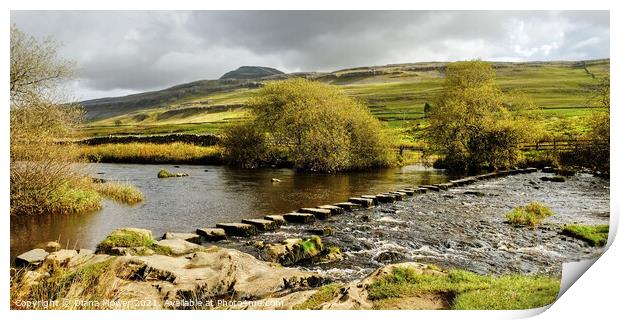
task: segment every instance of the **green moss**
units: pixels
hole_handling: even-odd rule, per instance
[[[156,247],[154,239],[152,237],[142,233],[131,230],[125,229],[119,229],[114,231],[109,235],[100,243],[97,246],[97,250],[103,252],[109,252],[109,250],[115,247],[137,247],[154,248]]]
[[[562,234],[583,240],[592,246],[604,246],[607,242],[608,235],[609,229],[609,225],[597,225],[593,226],[583,225],[565,225],[562,230]]]
[[[308,256],[315,256],[320,253],[323,247],[322,245],[321,238],[318,236],[313,236],[301,242],[300,244],[304,254]]]
[[[331,284],[320,287],[312,296],[310,296],[307,300],[300,304],[293,306],[293,310],[315,310],[319,308],[322,304],[330,301],[337,296],[341,288],[341,286],[337,284]]]
[[[540,203],[536,202],[534,202],[522,207],[518,207],[507,213],[506,216],[507,221],[514,225],[536,226],[544,219],[554,214],[548,207]]]
[[[515,275],[497,277],[478,275],[464,270],[452,270],[445,274],[421,273],[413,269],[405,268],[397,268],[390,274],[382,277],[368,286],[369,299],[377,301],[386,299],[403,298],[424,294],[436,294],[455,297],[451,302],[451,308],[456,309],[524,309],[540,307],[550,304],[555,300],[559,291],[559,279],[550,277]]]

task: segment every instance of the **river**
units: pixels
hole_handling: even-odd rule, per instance
[[[417,165],[366,172],[356,172],[331,175],[297,173],[290,169],[240,169],[223,166],[170,165],[118,164],[91,164],[89,169],[94,177],[132,183],[145,194],[145,202],[130,207],[106,200],[102,210],[88,214],[71,215],[11,217],[11,262],[16,255],[55,239],[68,248],[92,248],[116,227],[138,227],[152,230],[157,237],[168,231],[191,232],[200,227],[210,227],[219,222],[239,222],[242,218],[259,217],[268,214],[281,214],[301,208],[344,201],[351,195],[379,193],[407,186],[445,182],[449,177],[442,171]],[[188,173],[190,177],[157,179],[157,172],[161,169]],[[279,183],[271,183],[272,178],[281,179]]]

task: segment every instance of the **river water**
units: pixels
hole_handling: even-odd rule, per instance
[[[268,214],[281,214],[305,207],[344,201],[351,195],[383,192],[407,186],[445,182],[449,178],[441,171],[418,166],[411,166],[374,171],[331,175],[317,174],[301,174],[289,169],[268,169],[246,170],[220,166],[202,166],[182,165],[178,168],[172,165],[108,164],[91,164],[92,176],[108,180],[127,181],[138,187],[145,194],[145,201],[135,206],[128,206],[105,200],[103,210],[89,214],[57,216],[11,217],[11,262],[16,255],[52,240],[58,240],[65,248],[92,248],[114,229],[121,227],[138,227],[152,230],[155,236],[160,236],[166,231],[193,232],[196,228],[213,226],[219,222],[239,222],[242,218],[259,217]],[[157,179],[157,173],[160,169],[188,173],[190,177]],[[281,179],[279,183],[272,183],[271,178]]]

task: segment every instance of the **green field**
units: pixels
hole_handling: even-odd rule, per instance
[[[256,89],[225,84],[218,87],[217,80],[182,85],[157,92],[119,98],[113,98],[105,107],[113,111],[111,116],[101,116],[90,120],[82,130],[88,136],[124,134],[201,133],[217,133],[227,122],[243,120],[248,114],[242,106],[252,95]],[[424,124],[424,103],[432,104],[441,92],[444,63],[420,63],[349,69],[328,73],[303,74],[305,77],[336,85],[348,94],[365,102],[373,114],[383,121],[401,137],[404,131]],[[596,83],[595,76],[609,72],[609,60],[586,61],[586,67],[579,62],[509,63],[494,63],[498,82],[504,92],[519,92],[529,97],[544,110],[545,122],[550,130],[555,130],[557,121],[568,118],[577,124],[592,111],[590,107],[591,89]],[[120,100],[117,111],[114,99]]]

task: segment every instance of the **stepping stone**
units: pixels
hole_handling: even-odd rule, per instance
[[[226,240],[227,238],[225,230],[221,228],[200,228],[196,230],[196,233],[203,237],[206,241],[215,241]]]
[[[302,208],[298,210],[298,211],[302,213],[308,213],[312,214],[317,218],[323,220],[329,218],[331,215],[331,211],[327,209],[311,208]]]
[[[384,195],[388,195],[393,197],[394,199],[394,201],[401,201],[403,197],[402,196],[402,195],[397,193],[391,192],[387,192],[389,193],[385,193]]]
[[[369,199],[373,200],[373,205],[377,205],[379,202],[376,196],[370,195],[361,195],[360,197],[362,198]]]
[[[402,189],[397,191],[400,192],[404,193],[409,196],[411,196],[415,194],[414,190],[406,189]]]
[[[263,219],[242,219],[242,223],[250,224],[255,226],[259,231],[270,231],[275,230],[279,227],[278,226],[277,222],[271,220]]]
[[[389,192],[389,194],[392,194],[396,196],[396,197],[399,201],[403,199],[403,198],[407,196],[408,195],[404,192],[396,191],[391,191],[393,192]]]
[[[449,183],[436,184],[436,186],[443,190],[447,190],[452,187],[454,187],[454,185],[455,184],[447,182]]]
[[[454,180],[450,180],[450,182],[454,184],[456,186],[462,186],[467,185],[474,182],[476,180],[469,178],[464,178],[462,179]]]
[[[39,266],[45,259],[48,255],[50,254],[43,249],[37,248],[26,252],[21,254],[15,258],[15,266],[19,268],[22,267]]]
[[[268,215],[263,218],[266,220],[268,220],[276,222],[277,225],[280,226],[286,223],[286,221],[282,215]]]
[[[316,219],[314,215],[313,214],[305,213],[291,212],[293,213],[288,213],[283,215],[284,219],[288,222],[295,223],[312,223],[316,221]]]
[[[343,208],[333,205],[323,205],[316,207],[320,209],[325,209],[330,210],[331,214],[343,214],[345,210]]]
[[[201,239],[200,235],[193,233],[179,233],[167,232],[163,235],[163,239],[166,240],[179,239],[187,241],[193,243],[197,244],[201,244]]]
[[[361,206],[358,204],[350,202],[340,202],[342,203],[337,203],[333,205],[343,208],[345,210],[350,211],[355,209],[359,209]]]
[[[440,191],[440,188],[434,185],[422,185],[419,187],[423,188],[433,191]]]
[[[417,193],[419,193],[423,194],[428,193],[429,189],[428,188],[420,187],[418,188],[417,189]]]
[[[533,167],[529,167],[525,169],[527,173],[531,173],[539,171],[538,170],[538,169]]]
[[[380,194],[376,196],[378,201],[382,203],[392,203],[396,201],[396,196],[389,194]]]
[[[373,206],[373,201],[372,199],[368,199],[356,197],[352,197],[348,199],[349,201],[350,202],[358,204],[362,206],[363,207],[368,208]]]
[[[237,236],[250,236],[258,234],[257,228],[253,225],[245,223],[219,223],[215,225],[217,228],[221,228],[225,230],[226,235]]]

